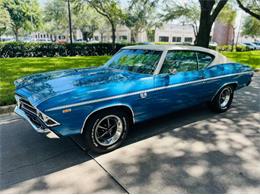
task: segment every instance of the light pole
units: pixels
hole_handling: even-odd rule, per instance
[[[31,37],[30,35],[31,39],[32,39],[34,31],[34,26],[33,19],[33,15],[32,17],[33,11],[32,12],[33,5],[32,0],[30,0],[30,10],[31,12],[30,17],[32,29]]]
[[[72,27],[71,16],[70,1],[71,0],[67,0],[68,4],[68,10],[69,24],[69,28],[70,40],[70,44],[72,44]]]

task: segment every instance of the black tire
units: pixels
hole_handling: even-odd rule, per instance
[[[210,103],[210,108],[214,111],[220,113],[227,111],[230,107],[232,103],[234,92],[234,87],[230,85],[227,85],[221,89]],[[221,98],[225,92],[228,93],[230,93],[229,99],[227,101],[226,99],[226,104],[223,100],[223,97],[221,100]]]
[[[130,127],[130,118],[127,114],[126,112],[116,109],[112,109],[110,110],[106,110],[100,111],[96,113],[92,116],[90,118],[86,124],[84,134],[86,142],[87,148],[87,149],[97,153],[106,153],[111,151],[119,147],[125,139],[127,135],[128,131]],[[113,117],[118,119],[122,125],[120,127],[121,131],[122,131],[118,139],[115,143],[113,143],[110,145],[102,145],[106,143],[101,143],[99,137],[98,139],[97,133],[98,131],[102,131],[102,129],[98,129],[98,125],[103,123],[101,122],[106,119],[107,121],[106,117]],[[116,130],[114,131],[117,131],[118,127],[116,125]],[[105,133],[108,130],[104,130]],[[105,135],[108,136],[110,135]]]

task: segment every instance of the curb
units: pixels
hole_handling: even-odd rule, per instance
[[[16,105],[14,104],[12,105],[4,106],[0,106],[0,114],[4,114],[13,112],[15,108]]]

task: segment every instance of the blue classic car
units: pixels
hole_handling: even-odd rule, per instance
[[[133,124],[201,103],[208,102],[211,108],[218,112],[224,112],[230,107],[234,91],[250,84],[254,71],[249,67],[241,64],[229,62],[224,56],[214,50],[191,46],[157,45],[140,45],[136,46],[124,47],[105,64],[97,68],[72,69],[31,75],[15,81],[17,106],[14,111],[29,122],[36,131],[43,132],[50,130],[58,135],[65,136],[82,134],[89,149],[101,153],[110,151],[120,146]]]

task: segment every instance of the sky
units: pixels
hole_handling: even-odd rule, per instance
[[[39,0],[40,3],[43,7],[47,1],[48,0]]]

